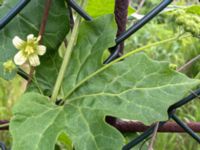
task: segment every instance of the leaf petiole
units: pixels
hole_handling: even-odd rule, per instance
[[[75,21],[75,24],[73,29],[72,32],[69,42],[68,46],[65,53],[61,67],[55,84],[52,95],[51,100],[52,102],[56,101],[56,99],[60,89],[64,76],[66,70],[69,63],[69,62],[72,52],[74,45],[75,45],[78,34],[80,21],[81,21],[81,17],[79,16],[78,15]]]

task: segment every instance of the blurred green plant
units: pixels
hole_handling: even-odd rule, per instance
[[[139,31],[126,41],[126,46],[125,53],[143,45],[165,39],[174,35],[186,32],[193,35],[194,37],[189,38],[175,41],[171,44],[166,44],[151,48],[151,49],[145,52],[154,59],[167,61],[173,64],[179,68],[187,62],[200,54],[200,41],[199,37],[200,25],[200,6],[195,4],[200,3],[194,0],[192,1],[179,0],[174,3],[175,4],[174,9],[170,9],[170,11],[163,12]],[[199,144],[194,140],[187,134],[171,133],[158,133],[154,146],[155,150],[161,150],[159,149],[168,150],[194,150],[200,150]],[[178,115],[186,122],[191,121],[200,121],[200,103],[197,98],[197,100],[190,103],[177,111]],[[196,61],[188,67],[183,70],[184,73],[191,77],[200,79],[200,61]],[[144,6],[141,10],[139,14],[145,14],[151,10],[154,6],[161,1],[155,0],[150,1],[145,1]],[[137,8],[139,2],[131,1],[134,8]],[[136,21],[137,20],[129,20],[128,27]],[[187,5],[192,4],[192,7]],[[180,7],[182,9],[176,9]]]
[[[126,47],[125,52],[128,52],[136,48],[156,41],[165,39],[174,35],[183,33],[188,32],[188,33],[193,35],[194,37],[189,38],[175,41],[171,44],[166,44],[151,48],[151,49],[147,51],[148,55],[157,60],[162,60],[167,61],[173,64],[177,65],[177,69],[183,65],[188,61],[200,54],[200,52],[199,37],[198,39],[200,28],[200,17],[195,14],[187,13],[187,10],[181,10],[185,13],[180,13],[180,9],[179,11],[173,11],[173,12],[160,15],[154,20],[150,23],[149,23],[139,31],[126,41]],[[200,68],[200,61],[199,63],[198,61],[188,68],[183,71],[190,77],[194,77],[198,75]],[[133,23],[133,21],[129,21],[129,25]],[[184,17],[186,15],[185,19],[183,19]],[[181,17],[183,20],[180,19]]]
[[[10,81],[7,81],[0,78],[0,120],[10,120],[11,116],[12,118],[11,110],[13,106],[16,102],[16,100],[23,92],[25,88],[24,89],[25,84],[21,78],[17,77]],[[2,141],[6,143],[6,145],[11,145],[11,137],[8,131],[1,131],[0,134],[0,141]]]

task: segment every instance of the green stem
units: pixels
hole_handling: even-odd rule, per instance
[[[80,16],[77,16],[75,23],[75,25],[72,31],[72,33],[69,41],[68,46],[66,50],[60,70],[56,81],[53,92],[51,99],[52,102],[56,101],[56,99],[60,89],[64,76],[65,73],[71,56],[74,45],[75,45],[78,34],[78,30],[81,18]]]
[[[20,68],[18,68],[17,73],[19,76],[28,81],[29,75],[24,71]],[[38,89],[40,93],[40,94],[44,95],[40,87],[36,78],[35,76],[34,78],[34,74],[31,79],[31,81],[35,84]]]
[[[68,97],[79,87],[84,83],[99,73],[105,70],[114,64],[134,54],[145,50],[146,49],[156,46],[166,43],[171,42],[178,39],[182,39],[190,36],[192,35],[187,35],[183,36],[176,36],[172,38],[171,38],[161,41],[150,44],[147,45],[136,49],[124,55],[108,64],[105,65],[101,68],[88,76],[78,83],[65,97],[64,100],[68,99],[66,98]]]

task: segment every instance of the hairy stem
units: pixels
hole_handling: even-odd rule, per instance
[[[40,44],[42,42],[42,38],[44,34],[47,23],[48,18],[50,9],[52,2],[52,0],[46,0],[45,9],[44,10],[43,17],[41,23],[39,34],[40,37],[41,35],[41,38],[39,42]]]
[[[78,88],[87,81],[92,78],[96,75],[110,67],[114,64],[134,54],[145,50],[150,48],[156,46],[167,43],[171,42],[175,40],[178,40],[188,37],[192,36],[190,35],[186,35],[184,36],[175,36],[175,37],[164,40],[158,42],[152,43],[142,47],[136,49],[124,55],[108,64],[105,65],[101,68],[88,76],[81,81],[70,91],[69,92],[64,99],[65,100]]]
[[[80,16],[76,16],[78,17],[76,18],[74,28],[73,28],[71,36],[66,50],[65,55],[63,59],[63,61],[58,75],[55,86],[54,87],[53,93],[51,99],[52,102],[56,101],[56,99],[60,89],[64,76],[66,70],[69,63],[69,62],[72,52],[74,45],[75,45],[78,34],[78,30],[81,18]]]
[[[118,27],[117,36],[117,37],[122,34],[122,33],[126,31],[126,27],[127,19],[128,12],[129,0],[115,0],[115,19]],[[120,55],[124,54],[123,53],[124,46],[124,42],[123,42],[121,43],[120,44]]]

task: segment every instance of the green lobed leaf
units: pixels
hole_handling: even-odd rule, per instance
[[[12,59],[17,52],[16,48],[12,45],[12,40],[14,36],[18,36],[23,39],[27,39],[26,38],[28,34],[34,34],[36,37],[38,34],[42,18],[43,17],[45,1],[37,0],[32,0],[22,11],[22,12],[15,17],[5,28],[0,31],[0,63],[2,63],[10,59]],[[55,53],[55,49],[56,51],[69,30],[69,19],[67,9],[67,7],[64,1],[53,0],[52,5],[50,9],[50,13],[48,19],[48,21],[43,39],[43,44],[48,47],[47,48],[47,54],[50,53]],[[8,11],[16,5],[19,0],[6,0],[0,8],[0,18],[1,18],[8,13]],[[1,75],[3,71],[1,68],[0,73],[0,77],[4,77]]]
[[[93,108],[95,105],[102,110],[104,108],[108,109],[109,112],[112,112],[108,106],[113,107],[111,108],[115,111],[109,115],[117,116],[121,118],[139,120],[147,124],[161,120],[168,120],[167,111],[168,107],[176,101],[182,98],[184,94],[192,88],[200,83],[199,80],[194,80],[190,79],[184,75],[176,72],[170,69],[168,63],[164,62],[160,62],[154,61],[149,58],[143,54],[138,54],[132,56],[121,62],[115,64],[103,71],[84,83],[79,87],[72,92],[67,98],[67,102],[77,103],[79,105],[85,105],[84,100],[85,100],[87,105],[92,104]],[[120,112],[121,114],[123,110],[123,117],[118,114],[114,114]],[[94,98],[99,100],[95,100],[93,103]],[[79,103],[79,99],[82,103]]]
[[[101,16],[107,14],[112,14],[114,13],[115,1],[115,0],[90,0],[87,2],[86,9],[87,13],[93,17],[96,17]],[[130,15],[135,12],[134,7],[133,9],[130,5],[128,8],[128,14]]]
[[[67,70],[62,86],[61,91],[61,95],[66,95],[70,89],[72,89],[76,84],[78,82],[101,67],[103,66],[102,61],[102,56],[105,50],[115,45],[115,40],[117,28],[115,22],[114,15],[106,15],[93,20],[89,22],[85,21],[81,22],[77,43],[72,53],[71,60],[69,63],[69,67]],[[61,58],[56,54],[52,55],[50,54],[45,56],[44,60],[40,66],[36,70],[36,78],[40,87],[44,94],[49,96],[52,92],[58,74],[59,68],[60,63],[61,65]],[[28,91],[37,91],[37,86],[32,84]],[[51,76],[48,75],[51,74]]]
[[[168,107],[179,100],[194,87],[200,83],[199,80],[190,79],[184,75],[169,69],[169,64],[165,62],[160,62],[151,60],[145,55],[141,53],[130,57],[109,67],[92,78],[83,84],[77,89],[67,98],[67,103],[63,106],[57,106],[49,102],[49,98],[35,93],[28,93],[22,96],[18,104],[15,106],[13,111],[14,117],[11,122],[10,130],[14,140],[13,146],[13,150],[53,150],[56,139],[64,130],[69,135],[74,145],[76,150],[108,150],[120,150],[125,143],[125,140],[121,134],[117,130],[105,123],[105,116],[108,115],[127,119],[136,120],[149,124],[159,121],[163,121],[168,119],[167,111]]]

